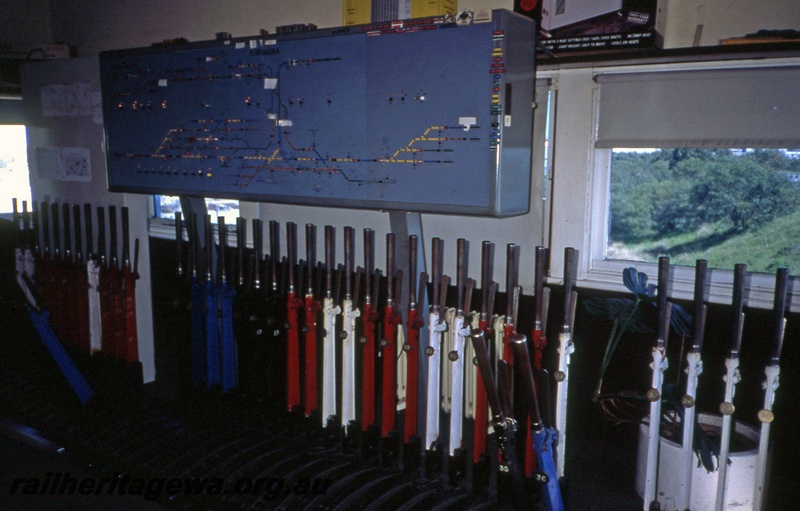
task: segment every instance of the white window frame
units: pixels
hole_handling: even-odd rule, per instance
[[[550,281],[557,284],[563,281],[563,247],[572,247],[578,250],[577,286],[586,288],[628,293],[622,282],[622,270],[632,266],[645,273],[655,282],[658,264],[634,261],[606,260],[610,167],[612,149],[596,149],[599,108],[599,87],[593,79],[599,74],[665,71],[675,70],[751,68],[799,65],[799,58],[766,58],[758,59],[706,62],[643,64],[619,66],[578,66],[540,70],[539,76],[549,76],[558,92],[556,99],[556,126],[554,132],[553,180],[550,242],[551,252]],[[773,307],[775,274],[750,273],[745,292],[745,306],[768,309]],[[713,303],[731,304],[733,275],[732,269],[710,269],[710,283],[707,301]],[[693,296],[694,267],[672,266],[669,295],[672,299],[691,300]],[[800,293],[790,292],[789,311],[800,311]],[[798,276],[790,278],[790,290],[797,289]]]

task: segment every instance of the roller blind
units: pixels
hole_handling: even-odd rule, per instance
[[[627,147],[656,147],[800,148],[800,66],[741,69],[723,69],[692,71],[669,71],[611,74],[598,74],[595,79],[600,85],[598,132],[596,146],[600,148]]]

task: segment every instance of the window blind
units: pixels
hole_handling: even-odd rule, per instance
[[[800,65],[796,66],[682,71],[662,71],[595,75],[600,89],[598,128],[596,144],[597,148],[631,147],[635,148],[692,147],[763,148],[800,148]]]

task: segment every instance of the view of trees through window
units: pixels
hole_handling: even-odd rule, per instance
[[[672,263],[692,266],[698,258],[707,258],[711,267],[730,269],[737,263],[746,263],[749,271],[773,273],[777,267],[788,267],[793,275],[800,272],[800,152],[780,149],[727,149],[682,148],[648,150],[614,149],[610,181],[610,221],[606,258],[654,262],[662,255],[670,256]]]

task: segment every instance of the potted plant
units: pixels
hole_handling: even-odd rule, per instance
[[[592,399],[601,406],[604,415],[614,422],[640,422],[641,418],[638,404],[647,403],[645,393],[627,389],[613,392],[604,391],[604,379],[611,363],[624,337],[628,334],[639,334],[636,339],[637,345],[631,348],[647,351],[652,347],[652,336],[655,332],[658,319],[657,302],[657,285],[648,282],[648,276],[632,267],[623,270],[623,283],[633,296],[627,297],[592,298],[585,302],[585,308],[589,314],[601,319],[613,321],[598,375]],[[691,333],[692,317],[678,304],[671,304],[670,330],[683,339]],[[670,396],[677,391],[677,383],[665,383],[664,396]],[[674,410],[672,398],[664,409],[666,414]]]

